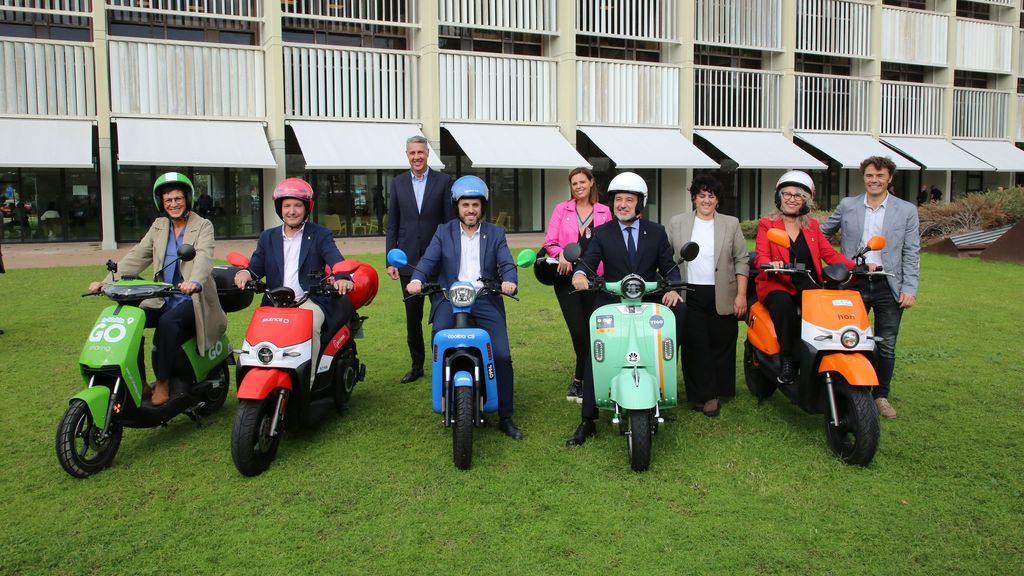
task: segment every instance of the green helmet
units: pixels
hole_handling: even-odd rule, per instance
[[[182,173],[174,172],[167,172],[158,177],[153,186],[153,198],[158,211],[164,212],[162,197],[165,190],[170,187],[176,187],[184,189],[186,207],[188,211],[192,211],[194,203],[194,186],[188,177]]]

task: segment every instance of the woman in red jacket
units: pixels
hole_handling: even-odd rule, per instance
[[[583,166],[571,171],[569,175],[570,199],[560,203],[554,209],[547,230],[544,246],[548,256],[558,259],[557,270],[558,275],[553,285],[554,291],[571,337],[575,354],[575,364],[573,380],[567,393],[567,400],[581,402],[583,370],[589,359],[589,333],[587,325],[590,315],[594,308],[594,293],[588,292],[569,293],[573,290],[571,283],[572,264],[563,257],[562,250],[569,244],[577,242],[584,251],[596,227],[610,221],[612,217],[608,207],[598,202],[598,192],[592,172]],[[600,266],[596,272],[600,276],[603,271]]]
[[[803,171],[788,171],[777,181],[775,199],[776,209],[760,220],[756,242],[756,267],[767,263],[778,269],[789,262],[802,263],[811,273],[815,282],[821,282],[822,259],[828,264],[842,262],[852,269],[854,263],[832,247],[820,228],[819,223],[808,215],[813,206],[814,184],[810,176]],[[768,308],[781,348],[782,364],[778,379],[779,383],[791,383],[795,376],[794,350],[799,336],[799,320],[797,310],[801,290],[814,286],[805,275],[772,274],[762,270],[756,279],[757,298]],[[785,229],[792,243],[788,250],[769,243],[767,233],[770,228]]]

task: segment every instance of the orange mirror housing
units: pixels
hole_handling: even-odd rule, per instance
[[[877,235],[870,238],[867,243],[868,248],[873,251],[879,251],[885,248],[886,242],[885,236]]]
[[[767,231],[767,235],[769,242],[783,248],[788,249],[791,243],[788,235],[784,229],[772,228]]]

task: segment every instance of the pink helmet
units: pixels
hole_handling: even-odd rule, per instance
[[[312,188],[309,183],[302,179],[298,178],[287,178],[278,184],[273,193],[273,199],[276,212],[279,218],[283,219],[282,214],[282,204],[284,199],[290,198],[300,200],[305,205],[306,211],[306,219],[308,219],[313,210],[314,203],[313,200],[314,193]]]

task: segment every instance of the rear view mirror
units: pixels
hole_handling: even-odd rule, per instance
[[[866,245],[871,251],[879,251],[885,248],[886,242],[885,236],[877,235],[869,239]]]
[[[386,260],[388,266],[400,268],[408,265],[408,258],[406,254],[402,249],[394,248],[387,253]]]
[[[517,257],[517,264],[519,267],[524,268],[531,266],[536,262],[537,254],[533,249],[525,249],[520,251]]]
[[[573,263],[580,259],[581,253],[581,246],[577,243],[568,244],[563,250],[562,254],[566,261]]]
[[[789,248],[791,244],[790,238],[785,230],[777,228],[772,228],[767,231],[767,235],[769,242],[785,249]]]
[[[682,260],[688,262],[694,260],[699,253],[699,245],[695,242],[686,242],[680,249],[679,253]]]
[[[239,266],[237,267],[247,268],[250,262],[248,258],[241,254],[237,252],[229,252],[226,257],[228,262],[233,266]]]
[[[178,247],[177,253],[178,257],[181,261],[188,262],[193,260],[196,256],[196,251],[193,245],[189,244],[183,244]]]

